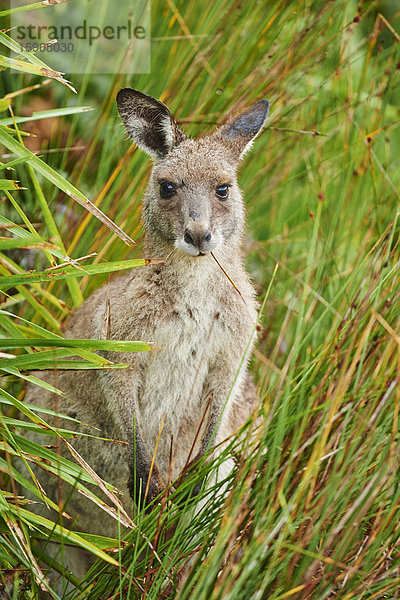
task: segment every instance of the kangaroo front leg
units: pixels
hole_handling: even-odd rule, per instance
[[[120,438],[128,442],[128,462],[129,472],[128,487],[129,493],[136,505],[141,507],[150,505],[154,500],[165,488],[156,464],[152,464],[152,458],[146,446],[142,432],[140,421],[140,413],[138,409],[138,392],[140,385],[140,373],[138,369],[137,377],[130,380],[128,386],[126,377],[120,372],[107,372],[101,373],[100,381],[102,386],[104,396],[108,401],[109,411],[120,433]],[[124,363],[124,357],[121,353],[116,359]]]
[[[155,462],[152,465],[152,459],[144,443],[139,424],[135,423],[131,438],[133,441],[130,446],[130,476],[128,485],[130,494],[132,498],[138,507],[148,506],[149,508],[156,498],[165,488],[165,487]]]
[[[221,442],[229,436],[233,431],[230,422],[231,413],[234,406],[234,402],[240,394],[245,371],[244,368],[238,373],[240,361],[238,359],[238,367],[234,371],[234,365],[226,365],[225,370],[220,362],[217,369],[213,370],[204,393],[205,404],[207,407],[207,417],[206,426],[201,441],[200,449],[196,456],[190,461],[185,471],[189,471],[205,454],[211,447]],[[226,476],[231,469],[233,464],[231,460],[227,460],[225,465],[220,468],[220,475]],[[203,482],[201,481],[193,488],[193,494],[197,494],[201,489]]]
[[[221,359],[211,372],[205,393],[206,401],[209,403],[207,425],[201,443],[200,455],[202,455],[213,446],[221,442],[232,434],[234,430],[231,424],[233,413],[242,394],[245,395],[244,386],[247,371],[246,364],[242,364],[242,356],[237,356],[235,361],[232,356],[229,363],[225,360]]]

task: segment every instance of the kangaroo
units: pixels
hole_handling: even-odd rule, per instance
[[[102,437],[125,441],[127,446],[81,436],[75,441],[78,451],[97,473],[122,491],[124,507],[131,511],[133,501],[152,503],[168,484],[172,440],[172,480],[178,479],[188,462],[203,455],[210,445],[219,444],[243,424],[253,409],[255,389],[247,370],[257,318],[255,292],[244,267],[241,247],[244,228],[244,208],[236,173],[240,160],[262,127],[269,110],[269,101],[261,100],[205,137],[191,139],[181,130],[168,108],[160,101],[139,91],[127,88],[119,91],[116,103],[123,123],[131,139],[154,160],[143,202],[144,257],[164,260],[116,278],[96,291],[73,315],[65,332],[65,337],[101,339],[107,309],[110,318],[108,336],[112,340],[145,340],[159,349],[141,353],[104,353],[111,361],[130,363],[127,370],[72,371],[58,372],[52,380],[66,395],[57,410],[98,428]],[[116,527],[106,525],[105,513],[97,512],[93,504],[77,494],[68,508],[82,530],[114,536]],[[54,398],[32,385],[26,394],[29,402],[54,408]],[[158,447],[153,468],[151,462],[158,437]],[[232,466],[226,464],[225,474]]]

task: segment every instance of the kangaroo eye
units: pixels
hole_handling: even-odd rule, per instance
[[[225,199],[228,197],[229,193],[229,185],[225,184],[224,185],[218,186],[216,189],[216,193],[217,197],[221,199]]]
[[[160,194],[161,198],[166,199],[172,198],[176,193],[176,189],[173,183],[172,183],[168,181],[163,181],[161,182],[160,183]]]

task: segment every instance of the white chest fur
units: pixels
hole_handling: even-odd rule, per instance
[[[213,306],[204,311],[186,306],[180,311],[175,310],[170,320],[157,329],[153,338],[156,345],[162,349],[153,351],[143,357],[141,371],[141,384],[138,396],[138,410],[144,436],[149,442],[148,450],[152,453],[162,422],[163,426],[160,437],[160,455],[167,457],[169,453],[167,449],[171,442],[171,434],[175,437],[174,444],[189,450],[196,438],[201,439],[198,433],[198,427],[207,408],[207,385],[209,374],[213,368],[224,345],[229,347],[229,342]],[[187,457],[177,452],[180,458],[179,463],[185,462]]]

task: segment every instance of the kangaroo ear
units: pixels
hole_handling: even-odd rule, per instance
[[[265,99],[259,101],[248,109],[240,114],[234,117],[217,129],[212,136],[221,139],[224,143],[230,147],[237,160],[250,148],[255,138],[262,127],[269,112],[270,103]]]
[[[117,106],[123,123],[129,135],[138,146],[154,158],[160,159],[170,152],[170,150],[181,142],[186,138],[185,134],[180,130],[173,116],[167,107],[160,101],[139,91],[128,88],[120,90],[117,95]]]

